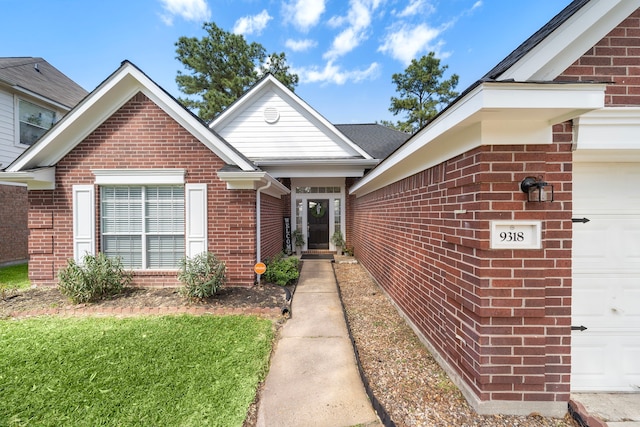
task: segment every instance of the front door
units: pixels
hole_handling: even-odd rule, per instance
[[[329,249],[329,199],[316,199],[314,200],[308,200],[307,223],[308,221],[308,249]]]

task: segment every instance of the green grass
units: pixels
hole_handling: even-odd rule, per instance
[[[28,264],[23,264],[15,265],[4,267],[0,267],[0,288],[10,289],[27,288],[30,286],[30,282],[28,278]]]
[[[61,426],[242,426],[248,407],[255,397],[257,386],[266,374],[273,335],[271,321],[245,316],[184,316],[121,318],[52,318],[47,317],[0,321],[0,426]]]

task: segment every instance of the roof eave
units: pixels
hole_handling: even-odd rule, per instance
[[[226,183],[227,189],[234,190],[257,190],[270,183],[269,187],[264,190],[264,193],[272,196],[278,198],[290,193],[289,189],[269,174],[263,171],[255,171],[251,172],[241,171],[229,171],[221,170],[216,173],[220,179]]]
[[[604,106],[604,92],[607,85],[599,83],[580,84],[496,82],[482,82],[459,99],[376,167],[350,189],[351,193],[359,197],[414,174],[482,145],[551,144],[551,126]]]
[[[7,182],[25,184],[27,185],[28,190],[51,190],[55,189],[55,167],[51,167],[47,168],[42,168],[17,172],[0,172],[0,182]]]

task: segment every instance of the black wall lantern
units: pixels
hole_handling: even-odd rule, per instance
[[[554,190],[553,185],[544,182],[541,176],[537,178],[533,177],[525,177],[520,184],[521,190],[528,195],[528,202],[550,202],[554,200]]]

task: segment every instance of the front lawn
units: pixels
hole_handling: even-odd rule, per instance
[[[8,289],[27,288],[30,284],[28,277],[28,264],[24,263],[25,264],[11,265],[13,266],[0,267],[0,288]]]
[[[38,425],[43,426],[73,425],[78,426],[241,426],[259,383],[266,375],[273,336],[272,322],[254,317],[234,316],[183,316],[125,318],[53,318],[48,317],[0,321],[0,426]]]

